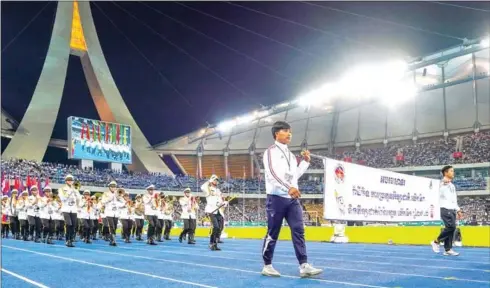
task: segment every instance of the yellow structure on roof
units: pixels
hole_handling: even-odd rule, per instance
[[[73,3],[73,7],[72,28],[71,33],[70,48],[74,50],[88,51],[87,50],[87,48],[83,31],[79,12],[78,3],[79,2],[75,1]]]

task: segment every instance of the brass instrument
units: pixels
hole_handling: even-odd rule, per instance
[[[177,199],[175,196],[171,196],[169,195],[164,198],[166,199],[164,199],[167,204],[172,205],[173,205],[174,202],[178,200]]]
[[[128,200],[126,203],[126,204],[128,208],[128,213],[129,215],[133,214],[131,212],[131,210],[133,206],[133,202],[132,200]]]
[[[136,199],[135,208],[135,214],[139,216],[143,216],[144,215],[145,207],[144,209],[144,204],[142,200],[138,199],[137,201]]]
[[[118,188],[117,193],[117,200],[120,200],[118,201],[122,200],[122,199],[126,193],[125,191],[126,190],[122,188]]]
[[[82,186],[81,187],[81,182],[78,180],[76,180],[73,185],[73,186],[76,190],[80,190]]]

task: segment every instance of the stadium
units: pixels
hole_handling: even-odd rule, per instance
[[[294,285],[305,287],[488,287],[490,231],[490,35],[460,41],[439,51],[397,61],[369,61],[364,64],[345,66],[330,82],[313,85],[289,99],[275,102],[235,114],[224,111],[218,100],[204,100],[217,108],[221,121],[200,123],[187,130],[179,129],[179,136],[165,141],[150,141],[150,133],[158,135],[158,123],[152,113],[136,117],[117,78],[102,39],[96,4],[74,2],[55,5],[51,40],[32,91],[30,103],[25,103],[24,111],[10,114],[3,102],[1,111],[2,145],[2,287],[83,287],[166,285],[170,287],[244,287],[248,285],[271,287]],[[415,192],[439,202],[438,193],[441,168],[451,164],[456,175],[452,182],[456,188],[458,205],[464,213],[459,219],[455,244],[461,256],[453,258],[433,254],[429,244],[445,225],[438,217],[405,218],[398,220],[361,216],[352,218],[330,217],[333,203],[339,199],[330,187],[351,178],[368,184],[367,178],[388,175],[403,187],[407,178],[429,184]],[[289,123],[293,135],[288,146],[299,166],[307,149],[313,156],[305,173],[298,180],[308,258],[325,273],[320,276],[304,279],[298,276],[291,240],[295,238],[288,221],[283,221],[274,264],[284,273],[281,278],[265,278],[260,274],[261,260],[260,250],[266,236],[268,223],[266,185],[268,167],[264,167],[264,155],[274,143],[271,132],[277,120]],[[34,186],[43,198],[47,186],[60,201],[68,179],[74,179],[77,195],[84,199],[82,193],[102,202],[113,182],[126,194],[130,212],[138,197],[144,198],[152,184],[170,213],[157,230],[156,245],[150,245],[150,218],[143,216],[140,233],[134,217],[120,218],[112,227],[99,216],[87,218],[95,224],[86,229],[83,219],[74,225],[74,249],[69,247],[68,224],[51,226],[26,219],[21,231],[12,220],[13,191],[31,196]],[[70,77],[66,67],[72,64],[73,56],[79,61],[96,109],[89,113],[62,110]],[[210,251],[207,242],[215,227],[204,187],[219,177],[217,186],[227,204],[217,208],[225,217],[219,240],[221,252]],[[195,234],[181,233],[187,228],[183,198],[186,188],[195,198]],[[178,126],[176,119],[190,115],[180,109],[170,126]],[[57,82],[45,80],[59,73],[66,76]],[[143,126],[141,118],[150,118],[151,125]],[[398,209],[396,201],[384,205]],[[48,62],[66,57],[68,61]],[[153,270],[143,266],[162,267]]]

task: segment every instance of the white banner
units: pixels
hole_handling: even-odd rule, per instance
[[[325,170],[324,175],[324,218],[331,220],[400,222],[407,221],[431,221],[440,220],[439,195],[439,180],[402,174],[329,159],[324,159]]]

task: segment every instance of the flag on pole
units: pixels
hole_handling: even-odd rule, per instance
[[[2,187],[2,193],[4,194],[8,194],[10,189],[9,181],[8,177],[5,177],[5,173],[2,173],[1,183]]]

